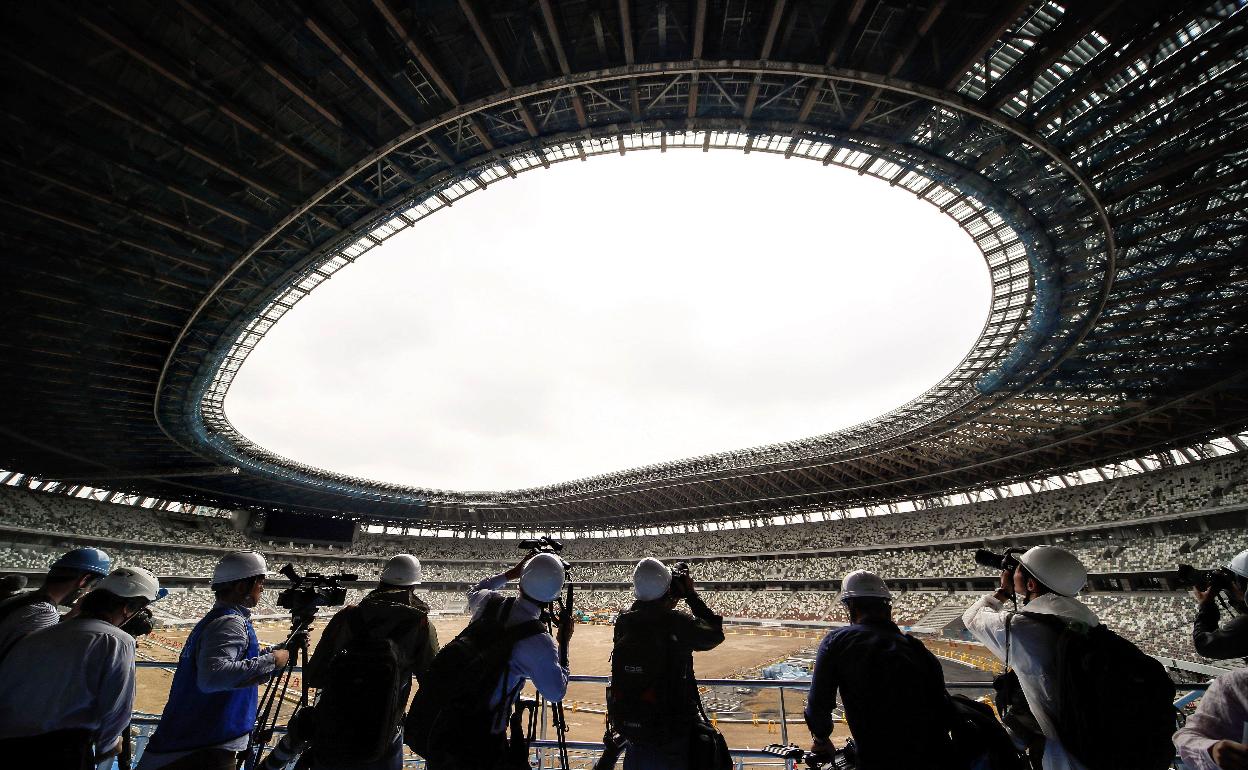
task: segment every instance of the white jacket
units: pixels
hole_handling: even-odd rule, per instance
[[[1046,625],[1022,615],[1016,615],[1010,622],[1008,663],[1016,672],[1030,708],[1046,737],[1043,765],[1044,770],[1087,770],[1086,766],[1068,754],[1060,742],[1057,732],[1057,676],[1055,670],[1055,632]],[[1006,661],[1006,619],[1009,614],[994,596],[988,595],[981,599],[964,613],[963,622],[975,639],[983,644],[1000,660]],[[1029,602],[1024,611],[1057,616],[1091,626],[1100,625],[1095,613],[1076,599],[1055,594],[1046,594]]]

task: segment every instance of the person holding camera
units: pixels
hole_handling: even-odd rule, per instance
[[[1197,653],[1205,658],[1222,659],[1241,657],[1248,658],[1248,608],[1245,604],[1245,594],[1248,589],[1248,549],[1234,557],[1221,572],[1225,577],[1225,586],[1219,585],[1217,581],[1211,581],[1205,588],[1193,587],[1193,594],[1198,604],[1198,611],[1194,621],[1193,644]],[[1237,614],[1224,624],[1220,624],[1221,616],[1218,599],[1223,590],[1228,595],[1229,605]]]
[[[14,645],[0,667],[0,755],[9,766],[85,770],[117,751],[121,736],[130,721],[135,691],[135,638],[121,629],[151,602],[166,594],[154,575],[138,567],[122,567],[110,573],[78,603],[78,616],[26,636]]]
[[[331,618],[304,670],[305,683],[322,691],[317,713],[318,728],[311,739],[311,767],[320,770],[350,768],[354,770],[395,770],[403,765],[401,719],[411,691],[412,677],[422,677],[439,649],[436,630],[428,621],[429,606],[414,593],[423,578],[420,560],[406,553],[391,558],[380,573],[379,584],[358,605],[345,607]],[[360,752],[370,751],[358,737],[376,734],[376,726],[345,724],[386,711],[391,741],[378,758],[361,757]],[[397,667],[381,666],[379,675],[350,670],[354,664],[381,661],[391,650]],[[326,745],[331,742],[353,743],[357,745]],[[356,740],[336,740],[350,736]],[[368,704],[365,699],[382,702]]]
[[[217,564],[210,584],[217,598],[214,607],[194,626],[181,652],[164,712],[141,760],[138,770],[234,770],[237,753],[246,749],[256,719],[258,700],[257,685],[289,661],[289,652],[281,648],[262,653],[249,615],[261,597],[268,568],[263,556],[254,552],[233,552],[223,557]]]
[[[0,603],[0,660],[20,638],[38,630],[52,626],[61,621],[57,606],[71,607],[100,579],[109,574],[111,561],[107,553],[97,548],[85,547],[71,550],[60,557],[51,565],[42,586],[34,591],[14,596]]]
[[[1040,734],[1030,736],[1014,735],[1025,744],[1031,757],[1042,755],[1042,770],[1086,770],[1085,765],[1069,753],[1060,740],[1057,726],[1059,719],[1059,702],[1056,642],[1059,634],[1052,626],[1028,615],[1047,615],[1090,628],[1100,624],[1095,613],[1075,597],[1087,581],[1086,569],[1074,554],[1060,547],[1041,545],[1026,550],[1013,561],[1007,556],[1001,575],[1000,587],[993,593],[980,599],[963,614],[963,622],[972,636],[1017,673],[1018,681]],[[1027,614],[1007,612],[1003,604],[1016,597],[1021,598]]]
[[[624,770],[698,770],[712,766],[699,756],[717,737],[705,732],[714,729],[705,724],[693,666],[693,652],[713,650],[724,641],[723,618],[707,606],[697,593],[687,565],[679,562],[672,569],[656,558],[645,558],[636,565],[632,578],[635,603],[618,617],[614,628],[611,681],[607,696],[608,714],[611,725],[627,743]],[[690,612],[675,609],[683,599]]]
[[[851,623],[828,633],[819,646],[804,715],[813,738],[811,753],[830,757],[835,749],[830,739],[838,690],[854,740],[857,767],[863,770],[888,770],[895,768],[953,770],[953,748],[949,733],[952,713],[940,662],[918,639],[903,633],[892,620],[891,593],[881,577],[861,569],[845,576],[840,597]],[[906,740],[897,740],[899,724],[904,728]]]
[[[1173,740],[1185,767],[1191,770],[1248,770],[1248,669],[1240,669],[1222,675],[1213,681],[1201,699],[1196,712],[1187,719],[1182,728],[1175,733]]]

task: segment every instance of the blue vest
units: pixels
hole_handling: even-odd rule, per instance
[[[239,615],[245,618],[248,637],[247,658],[257,657],[260,645],[247,614],[236,606],[213,608],[192,630],[181,653],[166,705],[159,724],[146,749],[158,753],[182,751],[212,747],[250,733],[254,726],[258,702],[257,686],[251,686],[219,692],[206,693],[198,687],[198,650],[203,629],[214,620],[225,615]]]

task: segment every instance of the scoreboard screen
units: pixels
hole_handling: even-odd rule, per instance
[[[352,520],[281,512],[267,512],[259,529],[266,538],[281,540],[299,540],[344,543],[353,542],[356,524]]]

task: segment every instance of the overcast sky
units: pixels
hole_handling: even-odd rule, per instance
[[[876,416],[913,398],[947,374],[969,350],[986,320],[990,295],[987,269],[974,244],[949,218],[899,188],[833,166],[755,153],[673,150],[565,162],[492,185],[396,236],[338,274],[289,312],[245,363],[228,395],[227,416],[244,435],[275,452],[312,465],[379,480],[455,490],[501,490],[541,485],[656,462],[826,433]]]

